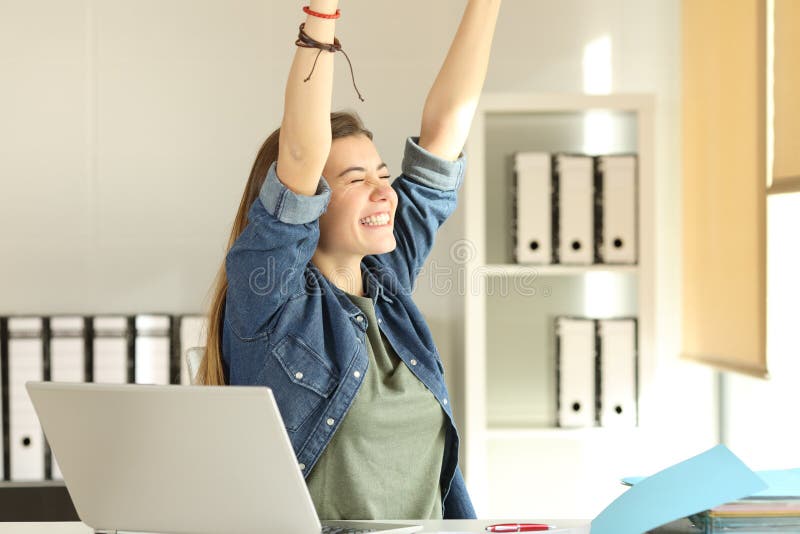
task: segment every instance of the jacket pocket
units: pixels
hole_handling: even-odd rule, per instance
[[[293,335],[288,335],[276,345],[272,352],[285,375],[280,388],[272,388],[288,431],[296,431],[334,390],[338,383],[338,378],[331,364],[318,354],[300,338]]]

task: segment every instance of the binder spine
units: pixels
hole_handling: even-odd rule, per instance
[[[127,383],[136,383],[136,339],[137,335],[136,324],[136,320],[135,316],[128,316],[126,322],[127,326],[126,330],[127,352]]]
[[[42,348],[43,358],[43,365],[42,369],[43,373],[43,381],[51,381],[51,345],[52,335],[50,319],[49,317],[42,317],[42,330],[41,334],[43,346]]]
[[[640,372],[639,343],[639,322],[638,317],[633,317],[632,319],[634,327],[634,388],[635,426],[638,427],[640,423],[639,420],[639,408]]]
[[[638,321],[636,317],[625,316],[598,320],[597,336],[599,357],[598,374],[601,378],[599,383],[600,393],[600,426],[617,426],[634,427],[638,426],[638,391],[639,387],[638,344]]]
[[[2,440],[3,446],[2,450],[3,480],[7,481],[10,480],[10,422],[9,399],[9,338],[8,319],[5,317],[0,317],[0,393],[2,396]]]
[[[514,165],[511,199],[512,210],[511,233],[511,246],[513,261],[515,263],[521,263],[517,251],[517,244],[520,238],[519,236],[518,221],[520,215],[519,210],[518,190],[519,186],[519,173]]]
[[[598,189],[600,207],[596,212],[601,216],[596,222],[596,229],[600,230],[598,237],[598,260],[604,264],[613,264],[634,265],[638,264],[639,237],[639,211],[638,158],[636,153],[596,156],[595,173],[595,182]]]
[[[42,355],[43,359],[42,366],[42,379],[45,381],[51,381],[51,359],[52,353],[51,348],[52,334],[50,317],[42,317],[42,329],[41,333],[42,343]],[[52,454],[51,449],[47,440],[43,437],[44,445],[44,480],[52,480]],[[43,429],[42,436],[44,436]]]
[[[555,344],[554,342],[555,351],[555,375],[556,393],[555,420],[555,427],[562,427],[560,416],[562,407],[561,405],[562,389],[562,372],[561,368],[562,356],[562,343],[561,328],[558,317],[554,320]]]
[[[633,264],[638,265],[641,248],[640,245],[640,200],[639,159],[638,154],[634,154],[634,225],[634,246],[635,253],[633,259]],[[637,335],[638,337],[638,322],[637,320],[636,329]],[[637,365],[638,363],[638,348],[637,350]],[[637,370],[637,383],[638,381],[638,368]],[[637,427],[638,425],[638,414],[637,416]],[[637,400],[638,398],[638,389],[637,391]],[[637,349],[638,347],[638,339],[637,341]]]
[[[170,384],[181,384],[181,321],[179,317],[171,315],[169,319],[170,337],[170,351],[169,355],[170,367]]]
[[[596,391],[597,329],[597,320],[587,317],[566,315],[556,316],[554,322],[556,363],[556,403],[555,426],[561,428],[572,428],[597,426],[597,410],[598,396]],[[583,334],[582,327],[591,322],[591,342],[585,353],[580,353],[576,364],[576,354],[575,335]],[[565,349],[566,340],[571,337],[568,348]],[[575,372],[586,373],[581,376]],[[569,381],[569,387],[564,386]],[[580,327],[576,330],[578,323]]]
[[[30,380],[41,381],[43,377],[43,354],[46,349],[43,334],[45,319],[39,316],[18,316],[9,318],[8,327],[8,352],[9,372],[8,376],[9,422],[9,442],[10,472],[8,476],[11,481],[44,481],[45,448],[44,437],[33,407],[23,385]]]
[[[594,263],[599,264],[604,263],[603,256],[604,238],[603,234],[604,224],[603,201],[603,177],[600,157],[595,156],[593,159],[594,175]]]
[[[83,328],[84,354],[84,382],[94,382],[94,318],[88,316],[84,317]]]
[[[551,156],[551,220],[552,248],[551,253],[552,259],[552,263],[556,264],[560,263],[560,257],[559,253],[560,245],[560,199],[559,174],[558,157],[556,153]]]
[[[602,394],[603,396],[602,379],[602,355],[600,329],[600,324],[598,320],[594,320],[595,344],[594,342],[595,359],[594,379],[595,393],[595,426],[601,426]]]

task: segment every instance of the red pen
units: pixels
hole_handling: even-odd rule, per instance
[[[505,523],[503,524],[497,524],[488,526],[485,530],[491,532],[521,532],[544,531],[556,528],[553,525],[541,524],[513,523]]]

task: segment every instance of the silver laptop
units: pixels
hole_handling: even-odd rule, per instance
[[[111,385],[43,382],[27,382],[27,388],[80,519],[95,530],[112,531],[207,534],[260,534],[275,533],[318,534],[323,531],[271,391],[267,387]],[[363,522],[326,522],[326,527],[399,533],[421,531],[421,525],[380,524]]]

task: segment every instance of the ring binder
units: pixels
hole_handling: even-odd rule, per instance
[[[129,351],[129,321],[125,316],[99,316],[92,319],[93,338],[92,343],[92,361],[93,365],[92,376],[94,382],[101,383],[123,384],[128,382],[129,373],[128,369]]]
[[[583,427],[594,426],[596,417],[595,370],[595,321],[591,319],[563,317],[556,317],[555,325],[556,339],[556,361],[557,423],[559,427]]]
[[[44,372],[43,320],[39,317],[14,317],[8,319],[8,373],[10,480],[15,481],[40,481],[45,479],[45,458],[44,437],[32,404],[25,389],[25,381],[43,381]]]
[[[636,426],[638,421],[637,394],[638,388],[637,373],[637,321],[633,318],[624,318],[620,319],[606,319],[598,320],[597,324],[599,388],[600,424],[604,426]]]
[[[515,153],[514,192],[514,207],[515,219],[514,223],[515,261],[521,263],[550,264],[553,260],[552,245],[552,182],[551,159],[549,153],[529,152]]]
[[[86,382],[85,351],[86,347],[84,330],[85,324],[84,318],[80,316],[63,316],[49,318],[49,343],[45,343],[46,352],[45,380],[64,382]],[[63,479],[59,466],[50,449],[49,445],[46,441],[45,471],[46,479],[57,480]]]
[[[637,177],[637,159],[635,155],[620,155],[616,156],[600,156],[595,159],[595,178],[599,207],[598,211],[596,247],[597,261],[610,264],[633,264],[637,263]]]
[[[166,385],[170,384],[171,360],[170,356],[172,344],[170,333],[171,325],[171,317],[164,315],[138,315],[135,319],[135,383],[142,384],[155,384]]]
[[[553,186],[556,190],[554,212],[558,215],[557,231],[554,236],[556,246],[558,262],[564,264],[592,264],[594,259],[594,193],[593,158],[589,156],[559,154],[554,157],[553,170]]]

